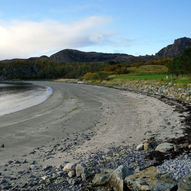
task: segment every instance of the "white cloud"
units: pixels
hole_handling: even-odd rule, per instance
[[[66,48],[81,48],[93,45],[103,44],[109,42],[112,35],[111,31],[110,33],[103,29],[110,21],[110,19],[103,17],[98,17],[90,17],[86,19],[70,24],[65,24],[57,21],[51,20],[37,22],[31,21],[11,21],[7,22],[3,21],[0,21],[0,59],[16,58],[21,57],[27,57],[37,55],[50,54],[56,51]]]

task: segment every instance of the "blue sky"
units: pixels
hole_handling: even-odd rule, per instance
[[[154,54],[166,45],[173,43],[174,39],[186,36],[191,38],[191,26],[190,22],[191,14],[190,8],[191,4],[190,0],[110,0],[31,0],[0,0],[0,59],[19,57],[23,57],[38,56],[44,54],[49,55],[62,49],[69,48],[77,49],[87,51],[113,52],[118,52],[136,55]]]

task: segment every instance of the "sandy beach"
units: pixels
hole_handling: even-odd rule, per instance
[[[53,89],[53,94],[44,102],[38,105],[11,114],[5,115],[0,117],[0,143],[5,145],[5,148],[0,149],[0,173],[7,176],[15,176],[21,170],[28,168],[28,164],[22,164],[19,168],[15,165],[10,166],[10,170],[5,170],[7,164],[13,164],[9,161],[19,161],[28,160],[30,165],[34,161],[43,168],[48,165],[57,166],[62,165],[68,161],[76,162],[87,159],[91,155],[99,151],[106,152],[109,148],[124,145],[137,145],[154,136],[158,142],[183,136],[183,126],[181,123],[182,117],[179,113],[174,111],[174,108],[155,98],[131,92],[110,88],[81,84],[75,84],[59,82],[33,82],[34,84],[48,86]],[[27,179],[27,175],[20,179]]]

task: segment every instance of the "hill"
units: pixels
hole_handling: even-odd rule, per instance
[[[55,62],[63,63],[70,62],[102,62],[107,61],[120,60],[124,60],[128,58],[133,56],[126,54],[115,54],[107,53],[89,52],[85,52],[77,50],[67,49],[64,50],[60,51],[56,53],[51,56],[50,57],[51,60]]]

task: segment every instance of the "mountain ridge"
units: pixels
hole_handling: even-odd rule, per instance
[[[17,58],[16,59],[4,60],[0,61],[1,62],[6,62],[17,61],[34,60],[43,58],[47,58],[51,61],[61,63],[66,63],[71,62],[69,63],[82,62],[105,62],[112,61],[130,64],[133,62],[142,62],[154,59],[159,59],[165,57],[173,58],[181,55],[185,49],[191,47],[191,38],[185,37],[182,38],[176,39],[173,44],[171,44],[163,48],[158,52],[154,55],[136,56],[123,53],[112,53],[92,52],[86,52],[74,49],[64,49],[55,53],[50,56],[49,57],[44,55],[39,57],[33,57],[25,59],[21,59]]]

